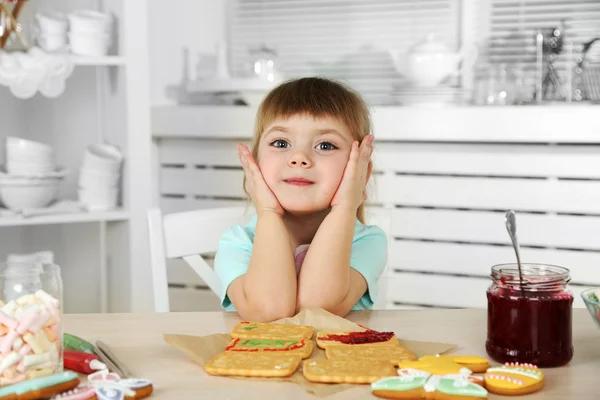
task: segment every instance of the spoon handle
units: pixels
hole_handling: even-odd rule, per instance
[[[519,247],[518,239],[516,229],[516,216],[514,210],[509,210],[506,214],[505,218],[505,222],[507,230],[509,234],[517,260],[517,264],[518,268],[520,289],[522,297],[524,297],[523,280]]]

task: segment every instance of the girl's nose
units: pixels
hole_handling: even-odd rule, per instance
[[[288,162],[289,167],[297,167],[297,166],[305,168],[309,168],[313,165],[309,157],[303,152],[295,152],[291,157]]]

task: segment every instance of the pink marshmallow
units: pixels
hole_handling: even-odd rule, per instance
[[[18,325],[18,321],[12,318],[5,313],[1,310],[0,311],[0,323],[5,324],[8,328],[12,329],[16,329]]]
[[[58,312],[56,307],[53,302],[49,302],[44,305],[50,314],[51,315],[55,317],[58,317]]]
[[[50,313],[48,311],[44,310],[43,310],[31,324],[29,327],[29,330],[35,333],[39,332],[43,327],[50,317]]]
[[[18,336],[18,332],[14,330],[11,329],[3,338],[1,343],[0,344],[0,353],[4,354],[8,354],[10,351],[12,347],[13,343]]]
[[[24,363],[24,359],[21,359],[18,363],[16,367],[16,371],[20,373],[24,373],[26,368]]]
[[[16,330],[21,335],[27,331],[33,323],[37,320],[39,315],[37,311],[33,309],[29,310],[26,315],[22,318],[20,323]]]
[[[32,350],[30,345],[29,344],[25,344],[19,349],[18,353],[23,357],[26,355],[28,355],[31,351]]]

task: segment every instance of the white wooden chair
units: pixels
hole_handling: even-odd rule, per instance
[[[160,209],[156,208],[148,210],[149,241],[150,247],[155,309],[156,312],[166,312],[170,311],[169,304],[167,269],[166,259],[180,258],[187,263],[216,295],[220,295],[219,283],[216,274],[202,255],[217,252],[220,236],[230,227],[237,224],[245,224],[252,214],[243,207],[225,207],[198,210],[168,214],[163,217]],[[389,242],[391,230],[391,210],[379,208],[368,208],[367,213],[367,223],[378,225],[387,233]],[[388,268],[380,278],[378,297],[373,309],[385,309],[387,305],[389,280]]]
[[[251,217],[244,207],[223,207],[168,214],[163,217],[160,209],[154,208],[148,211],[149,240],[151,257],[155,308],[155,312],[169,312],[169,301],[166,259],[180,258],[192,268],[215,294],[220,295],[219,283],[216,275],[203,256],[208,253],[213,253],[217,251],[220,237],[230,227],[237,224],[244,224]]]

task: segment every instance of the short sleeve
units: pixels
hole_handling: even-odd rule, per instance
[[[350,265],[364,277],[367,283],[367,291],[354,306],[352,310],[363,310],[372,308],[377,298],[379,290],[379,280],[385,269],[387,261],[387,237],[384,231],[376,225],[364,225],[357,222],[351,250]]]
[[[220,294],[221,306],[228,311],[235,311],[234,307],[227,295],[227,290],[230,284],[237,278],[247,272],[251,258],[253,245],[253,235],[251,231],[241,226],[237,225],[227,230],[220,239],[218,248],[214,262],[214,269],[220,283]]]

